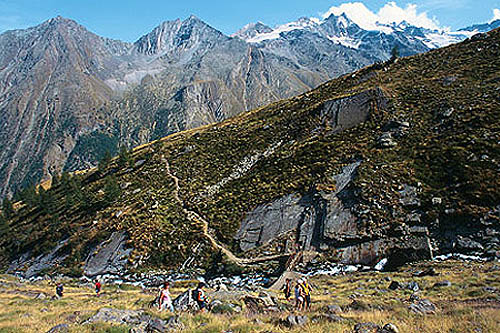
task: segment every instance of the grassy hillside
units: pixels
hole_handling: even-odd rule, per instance
[[[389,232],[405,221],[410,209],[399,203],[403,184],[419,186],[423,224],[432,228],[437,218],[442,222],[440,227],[470,225],[500,204],[500,147],[498,138],[500,113],[500,31],[496,30],[485,36],[421,55],[400,59],[393,63],[372,66],[329,82],[308,93],[278,102],[217,124],[179,133],[133,150],[132,155],[114,159],[99,168],[62,181],[47,192],[46,199],[29,206],[22,206],[7,222],[0,240],[0,256],[4,265],[21,254],[29,252],[33,256],[50,251],[62,240],[68,239],[62,249],[68,256],[62,269],[65,273],[78,274],[89,251],[115,230],[126,230],[134,250],[129,259],[130,268],[155,267],[177,267],[194,254],[200,258],[197,262],[206,268],[214,251],[202,225],[187,216],[186,210],[196,212],[208,222],[208,234],[237,252],[232,239],[246,213],[257,206],[291,193],[308,193],[312,191],[331,191],[336,187],[332,176],[353,160],[362,160],[355,183],[361,204],[368,209],[358,214],[360,229],[368,235],[382,231]],[[364,92],[372,95],[369,120],[351,129],[335,131],[320,110],[326,101],[358,95]],[[408,133],[396,139],[398,145],[390,149],[379,148],[377,141],[391,119],[410,123]],[[433,205],[432,198],[442,198],[442,205]],[[377,99],[377,91],[383,92],[384,102]],[[174,177],[179,179],[179,190],[175,185]]]

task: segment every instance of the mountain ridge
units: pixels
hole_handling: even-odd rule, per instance
[[[116,153],[119,146],[136,146],[173,132],[219,121],[277,100],[299,94],[339,75],[388,58],[394,45],[399,45],[401,54],[408,55],[431,49],[423,41],[408,39],[400,31],[395,36],[357,30],[352,35],[335,37],[314,30],[294,29],[284,32],[282,37],[257,43],[247,43],[239,38],[229,37],[195,17],[182,20],[164,22],[134,43],[127,43],[97,36],[72,20],[58,17],[33,28],[0,34],[0,107],[4,126],[0,138],[0,147],[4,148],[0,156],[0,196],[9,196],[19,189],[50,178],[66,170],[72,171],[96,165],[106,150]],[[56,35],[48,39],[41,37],[50,27]],[[301,19],[298,24],[310,26],[315,20]],[[364,38],[362,43],[355,40],[356,34]],[[34,124],[46,124],[37,128]],[[50,74],[57,68],[55,76]],[[261,28],[269,32],[269,27]],[[50,138],[47,142],[40,138]]]

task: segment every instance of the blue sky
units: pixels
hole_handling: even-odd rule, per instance
[[[148,0],[137,1],[119,0],[0,0],[0,32],[10,29],[23,28],[36,25],[48,19],[59,15],[76,20],[92,31],[102,36],[129,41],[134,41],[165,20],[183,19],[193,14],[226,34],[233,33],[246,24],[252,22],[260,21],[273,26],[295,20],[302,16],[320,17],[332,7],[339,9],[340,5],[350,1],[326,0],[226,0],[222,1],[212,0],[161,0],[154,1]],[[493,19],[493,9],[500,9],[500,0],[417,0],[413,1],[401,0],[359,0],[373,13],[378,14],[381,8],[389,9],[383,11],[384,15],[413,13],[415,18],[424,22],[428,19],[440,26],[455,29],[473,24],[486,22]],[[495,13],[500,17],[500,10]]]

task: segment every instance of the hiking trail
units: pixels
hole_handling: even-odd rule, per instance
[[[214,236],[209,233],[209,223],[204,218],[194,211],[187,209],[185,204],[179,195],[180,191],[179,178],[172,173],[170,169],[170,165],[167,159],[162,155],[162,159],[165,163],[167,175],[174,181],[175,186],[174,195],[175,199],[181,206],[188,219],[197,224],[202,226],[202,230],[204,235],[210,242],[213,247],[219,250],[227,256],[229,260],[240,266],[250,265],[285,258],[292,256],[292,253],[281,254],[254,258],[251,259],[247,258],[241,258],[236,256],[228,249],[217,241]]]

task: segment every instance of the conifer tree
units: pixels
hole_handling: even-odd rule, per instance
[[[129,150],[125,146],[121,146],[119,153],[118,162],[119,167],[122,168],[126,167],[131,165],[132,162],[132,158]]]
[[[3,215],[6,219],[10,219],[15,213],[15,211],[12,203],[10,199],[6,197],[7,198],[4,198],[2,205],[2,209]]]
[[[112,158],[111,154],[109,150],[106,150],[102,158],[99,160],[98,165],[98,170],[102,172],[106,169],[107,169],[110,163]]]
[[[114,176],[107,177],[104,186],[104,197],[103,199],[105,204],[110,204],[114,202],[121,194],[121,189],[115,176],[113,175]]]

